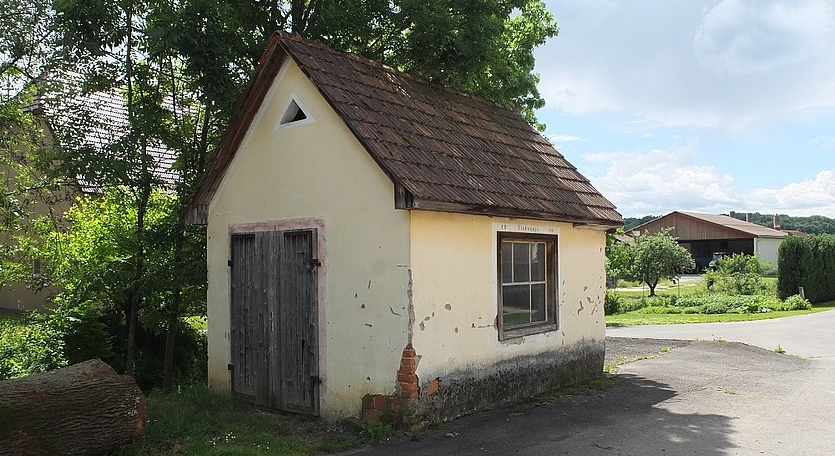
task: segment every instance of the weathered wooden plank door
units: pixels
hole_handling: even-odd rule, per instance
[[[284,409],[313,414],[317,413],[318,368],[317,370],[318,332],[316,305],[316,278],[318,262],[315,250],[315,236],[313,230],[284,232],[281,238],[281,252],[278,264],[279,289],[280,301],[277,321],[278,349],[274,362],[279,372],[272,385],[274,397],[279,397],[281,401],[280,407]]]
[[[233,235],[230,261],[231,271],[230,332],[232,387],[234,392],[242,396],[247,400],[260,405],[268,405],[269,397],[269,385],[266,376],[269,366],[266,350],[266,342],[269,336],[266,326],[263,322],[267,321],[267,304],[264,294],[265,286],[264,281],[265,275],[260,272],[263,263],[262,250],[259,245],[263,239],[255,234]]]
[[[232,236],[231,280],[231,309],[232,386],[234,391],[253,403],[296,412],[318,414],[318,367],[317,258],[315,229],[298,231],[274,231]]]

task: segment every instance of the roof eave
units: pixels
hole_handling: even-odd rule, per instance
[[[570,223],[575,226],[590,229],[611,230],[624,226],[623,222],[611,220],[571,217],[567,215],[543,212],[521,210],[521,209],[440,201],[411,197],[410,204],[395,203],[398,209],[412,209],[479,215],[526,219]]]

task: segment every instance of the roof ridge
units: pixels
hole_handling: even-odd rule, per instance
[[[433,81],[410,73],[376,59],[369,58],[358,53],[345,51],[336,49],[329,46],[318,39],[314,40],[308,39],[304,37],[298,32],[288,33],[282,30],[277,30],[276,34],[280,36],[280,40],[287,40],[306,45],[314,45],[320,50],[337,56],[354,60],[371,67],[380,69],[387,72],[424,84],[432,85],[444,91],[463,96],[478,102],[492,105],[506,110],[515,115],[519,114],[513,106],[504,104],[493,100]]]

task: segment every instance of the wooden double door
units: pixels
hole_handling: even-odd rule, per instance
[[[318,262],[316,229],[309,230],[267,231],[231,235],[231,274],[231,360],[232,388],[235,393],[256,404],[277,409],[318,415],[318,344],[319,336],[317,302],[317,288]]]

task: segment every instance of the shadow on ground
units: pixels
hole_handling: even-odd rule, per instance
[[[656,406],[663,402],[676,401],[679,394],[668,385],[629,374],[617,375],[614,387],[605,391],[586,389],[542,396],[525,404],[493,410],[465,417],[413,436],[401,436],[394,441],[371,448],[362,449],[358,453],[375,455],[498,454],[548,455],[557,454],[671,454],[696,453],[704,455],[724,454],[731,445],[727,434],[731,428],[729,417],[717,415],[689,414],[675,414]]]

